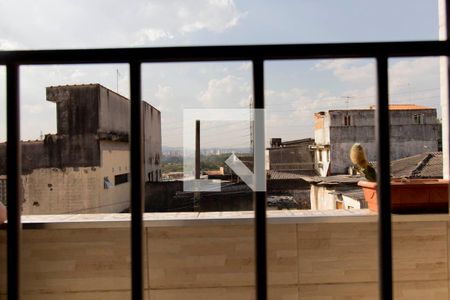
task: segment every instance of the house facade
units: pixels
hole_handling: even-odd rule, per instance
[[[369,161],[376,161],[375,114],[375,108],[371,107],[367,109],[337,110],[331,110],[324,112],[319,112],[314,115],[315,123],[315,143],[311,148],[314,152],[314,167],[321,176],[347,173],[350,166],[349,151],[354,143],[360,143],[363,147]],[[436,109],[412,104],[389,105],[390,121],[390,132],[391,160],[394,160],[426,152],[433,152],[438,151],[438,143],[440,128],[440,123],[438,122]]]

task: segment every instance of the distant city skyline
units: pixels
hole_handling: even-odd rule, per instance
[[[332,1],[288,1],[280,5],[275,1],[252,2],[227,0],[229,1],[138,1],[125,4],[115,0],[107,7],[94,1],[43,1],[38,4],[30,1],[1,2],[0,10],[0,50],[25,49],[176,46],[195,45],[291,43],[413,40],[432,40],[438,38],[438,22],[437,1],[346,1],[337,3]],[[285,140],[313,137],[313,114],[324,109],[367,108],[375,103],[375,61],[366,59],[341,59],[336,60],[267,61],[265,65],[266,139],[279,136]],[[144,64],[142,70],[143,99],[161,111],[163,146],[182,147],[182,108],[245,108],[250,106],[252,91],[251,63],[247,62],[214,63]],[[128,66],[124,64],[21,67],[22,140],[38,139],[42,133],[56,133],[56,105],[45,100],[45,87],[56,85],[98,83],[129,98],[129,77]],[[440,116],[439,85],[439,67],[437,58],[390,59],[391,103],[413,103],[437,108]],[[202,147],[248,147],[250,143],[250,127],[248,121],[237,124],[223,124],[217,128],[212,124],[203,128]],[[5,141],[5,68],[0,66],[0,141]],[[22,10],[23,5],[27,5],[30,9]]]

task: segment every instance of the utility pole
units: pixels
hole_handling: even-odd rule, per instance
[[[199,180],[200,178],[200,120],[196,120],[196,124],[195,143],[195,180]],[[196,191],[194,193],[193,205],[193,209],[195,212],[198,208],[200,201],[200,192]]]
[[[343,99],[344,97],[346,104],[346,108],[348,111],[349,107],[349,103],[350,99],[352,99],[355,97],[351,96],[342,96]]]
[[[118,67],[116,70],[116,92],[119,93],[119,77],[120,75]]]
[[[196,126],[195,145],[195,179],[200,179],[200,120],[196,120]]]
[[[253,96],[250,100],[249,106],[250,116],[250,150],[252,154],[254,151],[254,121],[253,123],[254,115],[254,110]]]

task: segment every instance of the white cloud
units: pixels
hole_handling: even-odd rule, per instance
[[[222,32],[237,25],[240,19],[246,15],[238,11],[233,0],[207,0],[205,1],[183,1],[183,4],[179,3],[178,5],[177,14],[180,24],[178,30],[183,33],[188,33],[202,30],[206,30],[214,32]]]
[[[423,57],[419,58],[412,58],[397,60],[390,64],[389,73],[391,88],[399,90],[406,87],[414,89],[418,87],[423,88],[424,86],[435,85],[439,85],[439,59],[436,57]]]
[[[136,35],[137,37],[135,42],[134,43],[135,46],[140,46],[144,45],[149,42],[152,43],[159,40],[169,39],[169,40],[174,38],[174,36],[169,32],[161,29],[147,28],[139,31]]]
[[[334,94],[327,90],[309,90],[296,88],[292,88],[287,90],[266,90],[267,108],[266,112],[267,118],[267,138],[280,137],[284,139],[296,139],[309,137],[313,138],[314,118],[314,113],[335,109],[360,108],[367,108],[374,103],[374,86],[368,88],[348,90],[343,90],[343,95],[349,95],[348,98]]]
[[[158,84],[158,89],[156,93],[155,94],[155,98],[161,101],[164,101],[173,97],[174,93],[173,92],[173,88],[169,86],[164,86],[160,84]]]
[[[23,107],[26,113],[31,114],[37,114],[42,113],[43,109],[43,104],[24,104]]]
[[[226,77],[219,79],[211,79],[208,83],[208,87],[200,93],[199,98],[200,102],[207,107],[212,107],[216,108],[223,107],[249,107],[251,96],[251,91],[250,84],[242,78],[231,75],[227,75]]]
[[[21,45],[19,43],[6,39],[4,39],[0,38],[0,50],[12,50],[16,49],[21,48]]]
[[[358,83],[367,83],[374,80],[375,74],[374,63],[355,59],[334,59],[330,60],[325,60],[320,62],[313,67],[313,69],[331,71],[333,75],[343,82]]]
[[[70,78],[74,81],[76,81],[83,80],[86,75],[86,74],[79,69],[77,69],[70,74]]]
[[[154,93],[154,97],[159,103],[156,107],[161,111],[167,111],[176,101],[176,100],[173,88],[171,86],[158,84],[157,89],[158,90]]]
[[[241,71],[247,71],[251,70],[252,66],[252,63],[250,62],[246,62],[241,64],[240,65],[238,69]]]
[[[0,1],[0,49],[24,49],[99,48],[161,45],[173,44],[182,45],[188,43],[192,39],[192,34],[201,31],[214,34],[222,33],[238,25],[245,14],[238,9],[233,0],[222,1],[204,0],[180,0],[166,1],[162,0],[142,1],[129,1],[125,2],[114,0],[105,5],[102,1],[69,1],[47,0],[40,2],[16,0],[18,1]]]
[[[247,14],[238,10],[233,0],[200,0],[166,1],[160,0],[147,3],[140,14],[141,18],[139,21],[140,25],[143,29],[138,30],[138,37],[134,44],[142,45],[142,44],[155,42],[161,40],[170,40],[180,38],[199,31],[206,31],[214,33],[221,33],[238,25],[239,21]]]

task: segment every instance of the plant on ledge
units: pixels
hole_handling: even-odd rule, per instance
[[[408,214],[413,213],[417,214],[424,213],[448,213],[448,197],[449,181],[442,179],[406,178],[391,178],[391,209],[392,213],[403,213]],[[357,184],[363,188],[364,196],[370,210],[378,211],[377,183],[376,182],[376,172],[372,165],[368,162],[361,144],[355,143],[351,149],[350,156],[352,163],[356,165],[359,172],[364,175],[367,181],[361,181]]]
[[[357,166],[357,170],[360,174],[364,175],[367,180],[371,182],[376,182],[376,172],[374,168],[368,161],[364,152],[363,148],[359,143],[355,143],[352,147],[350,153],[350,157],[353,164]]]

